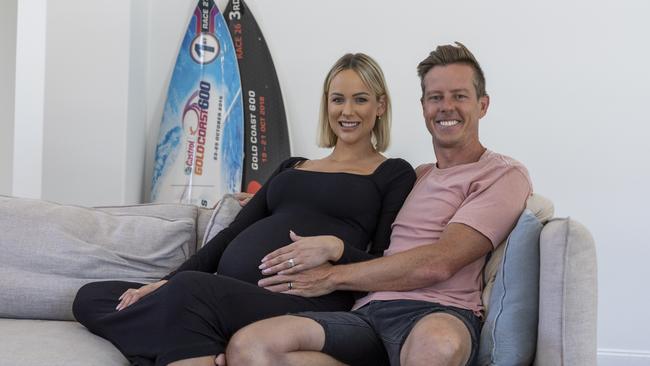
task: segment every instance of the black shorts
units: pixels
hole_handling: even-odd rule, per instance
[[[466,325],[471,337],[472,344],[470,357],[467,365],[473,365],[477,356],[478,344],[481,321],[472,311],[425,301],[409,300],[392,300],[388,301],[373,301],[359,309],[349,312],[304,312],[293,315],[305,317],[315,320],[325,329],[325,342],[322,352],[327,354],[346,364],[355,366],[370,365],[387,365],[396,366],[400,365],[400,352],[403,344],[417,322],[422,318],[432,313],[441,312],[450,314],[458,318]]]

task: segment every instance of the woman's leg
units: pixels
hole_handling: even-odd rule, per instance
[[[348,297],[339,298],[334,301],[327,301],[271,292],[252,284],[227,277],[205,273],[188,271],[177,274],[164,286],[158,290],[164,298],[164,314],[161,320],[166,333],[156,364],[166,365],[176,361],[208,356],[214,357],[225,352],[226,345],[231,336],[239,329],[258,320],[288,313],[313,310],[347,310],[351,305]]]
[[[141,284],[113,281],[88,284],[80,289],[73,306],[75,317],[92,332],[109,340],[129,359],[136,364],[148,365],[155,360],[156,364],[165,365],[175,361],[207,356],[213,357],[224,352],[229,338],[239,329],[258,320],[294,312],[347,310],[351,305],[351,298],[347,295],[325,299],[316,299],[271,292],[252,284],[227,277],[200,272],[188,271],[179,273],[171,278],[169,282],[136,303],[120,311],[115,310],[120,295],[129,288],[138,288]]]
[[[138,288],[144,285],[139,283],[116,281],[106,281],[86,284],[78,291],[73,304],[73,313],[76,319],[94,333],[110,341],[133,363],[137,365],[148,365],[153,364],[157,353],[157,345],[162,341],[159,337],[162,331],[160,327],[159,314],[156,310],[156,292],[145,297],[136,303],[120,311],[116,311],[116,306],[120,302],[119,298],[128,288]]]

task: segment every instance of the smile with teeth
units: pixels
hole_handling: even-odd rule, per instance
[[[438,123],[444,127],[449,127],[454,126],[462,122],[458,120],[442,120],[444,121],[440,121],[436,122]]]
[[[342,127],[347,128],[353,128],[361,124],[359,123],[361,122],[355,122],[343,121],[339,121],[339,123]]]

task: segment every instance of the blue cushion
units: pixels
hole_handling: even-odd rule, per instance
[[[539,301],[539,237],[543,225],[530,210],[525,210],[520,217],[515,227],[508,237],[502,260],[489,301],[488,312],[481,334],[478,361],[478,365],[529,365],[533,362],[536,348]]]

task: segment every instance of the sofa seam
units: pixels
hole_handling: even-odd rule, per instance
[[[504,303],[506,296],[506,291],[507,287],[505,283],[505,272],[504,268],[506,264],[508,254],[507,247],[510,245],[511,239],[509,235],[507,239],[504,245],[505,245],[500,269],[502,281],[501,280],[502,295],[499,300],[499,308],[497,313],[495,316],[494,325],[491,331],[492,338],[492,342],[490,355],[490,364],[493,365],[495,364],[494,353],[495,355],[497,341],[496,340],[497,336],[496,332],[499,319],[503,313],[504,309]]]
[[[566,284],[570,251],[569,250],[569,241],[571,226],[571,217],[565,217],[566,225],[563,239],[565,244],[563,256],[564,260],[563,266],[562,281],[562,310],[560,320],[561,318],[561,343],[560,352],[561,366],[566,365],[566,361],[565,359],[566,355],[565,351],[566,345],[566,323],[565,319],[566,315],[566,308],[567,288]]]

